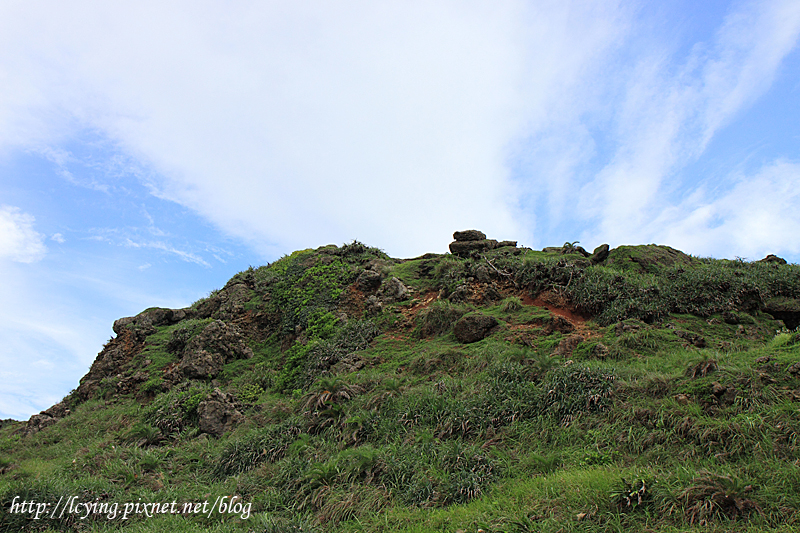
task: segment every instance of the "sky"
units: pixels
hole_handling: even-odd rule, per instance
[[[0,418],[24,419],[57,402],[76,386],[112,332],[113,321],[153,306],[184,307],[222,286],[237,271],[269,262],[295,250],[358,240],[398,258],[445,252],[455,230],[478,228],[490,237],[536,248],[578,241],[584,246],[659,243],[702,257],[760,259],[771,252],[800,263],[800,4],[795,0],[721,1],[407,1],[276,2],[145,1],[42,3],[8,0],[0,3]]]

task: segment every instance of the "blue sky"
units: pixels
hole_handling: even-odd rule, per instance
[[[758,259],[770,252],[800,262],[800,5],[796,0],[677,2],[603,2],[442,1],[302,3],[268,2],[134,2],[49,4],[47,10],[19,0],[0,4],[0,351],[0,417],[24,418],[57,402],[76,385],[110,335],[113,321],[152,306],[184,307],[223,285],[234,273],[298,249],[359,240],[401,258],[446,250],[454,229],[479,228],[491,236],[538,248],[578,240],[586,247],[657,242],[701,256]]]

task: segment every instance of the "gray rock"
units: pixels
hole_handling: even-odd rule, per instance
[[[467,230],[463,231],[458,231],[454,232],[453,237],[455,241],[465,242],[468,241],[474,241],[485,240],[486,236],[483,232],[476,230]]]
[[[609,349],[602,343],[598,342],[592,349],[591,354],[594,357],[601,359],[605,359],[609,354]]]
[[[222,392],[218,389],[215,389],[210,398],[200,402],[198,406],[199,424],[200,431],[216,436],[220,436],[229,431],[237,424],[244,420],[244,416],[236,409],[236,403],[231,395]]]
[[[553,353],[553,355],[557,355],[565,357],[570,357],[575,349],[585,340],[582,336],[578,335],[570,335],[560,341]]]
[[[756,262],[761,262],[779,264],[784,265],[788,262],[784,259],[772,254],[768,254],[765,258],[758,261]]]
[[[454,303],[463,302],[467,300],[470,295],[470,291],[467,285],[462,284],[452,291],[447,298],[450,301]]]
[[[476,279],[481,282],[488,282],[490,279],[490,273],[488,268],[484,265],[480,265],[473,270],[473,274]]]
[[[499,291],[495,283],[490,283],[492,284],[487,285],[483,292],[483,297],[485,301],[490,302],[498,301],[502,299],[502,295]]]
[[[494,327],[498,325],[498,321],[493,317],[478,313],[474,313],[463,317],[457,321],[454,327],[454,333],[457,340],[462,343],[470,343],[479,341],[485,338]]]
[[[589,259],[592,265],[596,265],[604,262],[608,258],[609,254],[609,244],[603,244],[595,248]]]
[[[461,241],[457,241],[450,243],[449,248],[452,254],[462,257],[467,257],[473,252],[480,252],[496,248],[498,244],[496,240],[490,239],[482,239],[484,240]]]
[[[219,302],[218,317],[224,320],[232,320],[244,312],[244,305],[251,299],[251,290],[245,283],[236,283],[227,286],[220,291],[216,297]]]
[[[368,315],[375,315],[380,314],[383,310],[383,305],[378,299],[375,295],[371,295],[367,298],[365,307]]]
[[[372,270],[364,270],[358,277],[356,281],[357,288],[363,292],[371,292],[378,289],[380,287],[382,279],[381,274]]]
[[[55,418],[41,412],[40,414],[34,415],[29,419],[23,433],[26,437],[32,435],[48,427],[57,423],[59,419]]]
[[[253,352],[247,345],[237,326],[227,324],[219,319],[208,325],[197,335],[191,339],[184,350],[184,354],[179,366],[179,370],[185,377],[202,379],[215,377],[221,370],[225,363],[238,359],[248,359],[253,357]]]
[[[175,310],[166,308],[150,308],[133,317],[124,317],[115,321],[112,328],[116,334],[120,334],[124,328],[129,328],[154,329],[155,327],[174,323],[173,318]]]
[[[548,335],[554,332],[559,332],[564,334],[573,332],[575,329],[575,325],[569,320],[561,316],[555,315],[549,322],[545,324],[544,332]]]
[[[687,331],[679,330],[675,330],[674,333],[679,337],[691,344],[699,348],[705,348],[707,345],[706,340],[700,335],[696,333]]]
[[[405,300],[410,297],[411,292],[398,278],[392,277],[384,282],[379,290],[379,295],[383,301],[396,302]]]

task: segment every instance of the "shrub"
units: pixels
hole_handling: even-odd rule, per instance
[[[168,392],[160,394],[145,409],[142,417],[143,421],[161,430],[164,435],[176,435],[184,428],[198,425],[198,415],[197,410],[199,403],[207,397],[211,390],[209,385],[201,384],[185,384],[181,387],[174,388]]]
[[[265,391],[259,384],[244,384],[239,387],[237,397],[242,403],[253,404],[257,402],[260,397]]]
[[[547,392],[542,396],[543,410],[558,418],[563,422],[569,422],[581,414],[603,410],[607,405],[612,393],[614,374],[604,371],[585,368],[564,367],[550,372],[542,384],[542,389]]]
[[[517,297],[510,297],[503,300],[501,306],[502,311],[508,313],[516,312],[521,309],[523,305],[521,300]]]
[[[263,461],[274,462],[282,458],[301,433],[300,427],[296,421],[288,421],[276,426],[254,430],[240,438],[227,443],[218,456],[215,462],[214,473],[219,478],[248,471],[254,468]]]
[[[454,304],[446,300],[436,300],[426,309],[419,313],[417,320],[417,326],[415,330],[415,336],[422,338],[445,334],[450,331],[457,320],[467,313],[469,309],[462,305]]]

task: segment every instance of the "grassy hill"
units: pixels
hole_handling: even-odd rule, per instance
[[[485,249],[399,260],[356,242],[296,252],[269,265],[237,273],[223,288],[183,310],[153,308],[114,323],[115,332],[77,388],[60,403],[25,422],[4,422],[0,428],[0,531],[171,531],[336,532],[731,531],[798,531],[800,523],[800,332],[800,267],[775,260],[758,262],[700,259],[663,246],[628,246],[590,255],[573,244],[536,251],[501,242]]]

